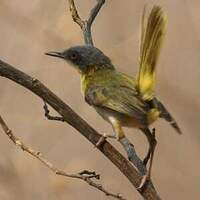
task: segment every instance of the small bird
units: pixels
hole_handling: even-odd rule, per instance
[[[114,131],[114,135],[103,135],[97,145],[100,145],[106,137],[114,137],[119,141],[126,137],[122,127],[132,127],[140,129],[146,136],[149,143],[149,147],[148,152],[143,162],[146,167],[149,160],[149,167],[139,187],[139,188],[143,187],[146,181],[150,178],[154,152],[156,144],[155,133],[150,131],[149,126],[150,125],[159,118],[162,118],[169,122],[174,129],[181,135],[181,131],[175,120],[155,95],[155,70],[166,29],[167,17],[160,6],[154,6],[148,16],[146,13],[146,9],[144,9],[142,18],[140,46],[139,71],[136,78],[122,73],[116,70],[109,57],[96,47],[87,45],[72,47],[62,52],[50,52],[45,54],[47,55],[61,58],[73,65],[80,74],[81,78],[81,89],[86,102],[94,108],[103,118],[105,120],[111,124]]]

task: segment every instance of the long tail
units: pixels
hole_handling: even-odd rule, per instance
[[[172,127],[178,132],[176,133],[182,134],[182,132],[180,128],[175,120],[169,112],[165,107],[159,100],[155,98],[154,100],[156,104],[157,109],[160,111],[160,117],[164,119],[168,122],[169,122]]]
[[[140,58],[139,65],[140,67],[139,72],[137,78],[137,88],[143,100],[152,100],[154,95],[155,79],[155,70],[163,40],[165,33],[167,21],[167,17],[160,6],[154,6],[148,16],[146,16],[146,8],[144,8],[142,19],[141,32],[140,54]]]

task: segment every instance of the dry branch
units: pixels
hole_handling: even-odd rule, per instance
[[[66,104],[38,80],[30,76],[10,65],[0,60],[0,76],[7,78],[28,89],[39,97],[53,108],[60,114],[64,121],[71,125],[93,144],[96,144],[101,137],[99,133],[95,130],[85,121],[78,115]],[[103,145],[97,148],[127,177],[127,178],[136,189],[141,181],[142,177],[130,162],[109,143],[110,142],[105,141]],[[91,26],[100,9],[105,1],[103,0],[98,0],[96,6],[92,10],[90,15],[89,20],[83,21],[79,16],[77,11],[73,0],[69,0],[72,16],[75,22],[79,24],[79,25],[83,31],[84,38],[87,45],[93,45],[93,42],[91,32]],[[161,200],[155,189],[151,181],[149,181],[147,185],[142,190],[138,191],[146,200]]]
[[[112,193],[105,189],[102,185],[95,182],[91,179],[94,178],[99,179],[100,175],[95,173],[96,172],[91,172],[87,170],[85,170],[79,173],[75,174],[69,174],[57,168],[43,156],[42,156],[41,152],[37,151],[34,150],[26,145],[18,138],[17,138],[9,128],[1,116],[0,117],[0,124],[2,127],[5,133],[15,145],[21,148],[21,150],[22,150],[28,153],[39,160],[47,167],[53,172],[57,175],[59,175],[71,178],[79,179],[84,181],[90,185],[91,186],[103,192],[105,195],[113,197],[120,200],[127,200],[120,195],[121,194],[116,194]]]

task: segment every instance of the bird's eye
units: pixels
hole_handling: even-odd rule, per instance
[[[77,59],[77,54],[76,53],[72,53],[70,57],[71,57],[72,61],[73,60]]]

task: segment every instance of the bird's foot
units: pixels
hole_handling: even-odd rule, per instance
[[[100,138],[96,144],[95,147],[99,147],[105,142],[107,138],[111,138],[116,139],[116,136],[114,135],[109,135],[105,133],[100,137]]]
[[[105,141],[107,137],[103,135],[102,135],[96,144],[95,147],[96,148],[100,147]]]
[[[141,182],[139,186],[138,188],[137,186],[137,190],[139,190],[143,189],[150,179],[150,176],[148,171],[142,178]]]

